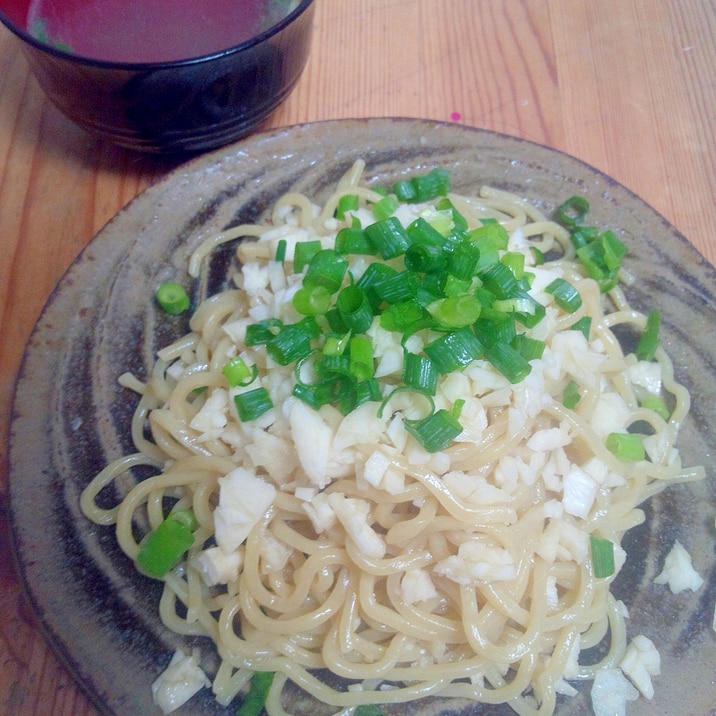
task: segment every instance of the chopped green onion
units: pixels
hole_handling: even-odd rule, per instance
[[[489,291],[482,286],[479,286],[472,291],[472,292],[480,301],[484,309],[485,308],[491,308],[495,300],[495,296]]]
[[[557,221],[570,230],[581,224],[588,214],[590,206],[588,201],[580,196],[572,196],[560,205],[556,211]]]
[[[531,289],[534,282],[535,276],[533,272],[524,271],[522,275],[518,280],[518,284],[521,290],[528,291]]]
[[[388,306],[380,315],[380,326],[386,330],[392,331],[405,332],[414,324],[422,319],[425,315],[423,309],[416,300],[409,301],[398,303]]]
[[[347,415],[365,402],[381,402],[382,396],[380,389],[380,385],[374,377],[369,379],[350,383],[342,393],[339,398],[339,402],[338,406],[341,414]]]
[[[525,291],[519,291],[514,298],[514,314],[515,318],[527,328],[531,328],[535,326],[545,317],[546,313],[545,307]]]
[[[505,299],[495,300],[492,305],[493,309],[512,316],[513,317],[518,314],[532,313],[534,310],[534,302],[531,297],[526,292],[521,295]]]
[[[508,251],[501,257],[500,262],[507,266],[512,272],[515,278],[519,281],[524,275],[525,259],[525,255],[520,252]]]
[[[403,383],[407,386],[432,396],[436,395],[439,374],[434,362],[427,357],[405,351],[404,356],[402,378]]]
[[[286,254],[287,247],[287,243],[285,239],[280,239],[277,244],[276,254],[275,257],[275,261],[280,262],[284,262]]]
[[[234,402],[239,417],[242,422],[248,422],[256,419],[273,407],[273,404],[267,390],[263,387],[259,387],[249,391],[238,394],[234,396]]]
[[[477,272],[480,256],[480,249],[474,244],[467,241],[462,241],[456,245],[453,251],[449,254],[448,261],[448,270],[450,274],[465,281],[471,281]]]
[[[322,286],[332,293],[336,292],[341,286],[348,267],[348,262],[345,256],[332,249],[322,249],[314,254],[309,264],[302,284],[308,288],[316,286]]]
[[[320,240],[311,240],[309,241],[303,241],[296,243],[294,250],[294,271],[298,273],[302,272],[305,267],[308,266],[315,253],[316,255],[322,248]]]
[[[249,347],[266,344],[274,337],[278,334],[283,324],[279,319],[267,319],[254,324],[249,325],[246,330],[245,345]]]
[[[643,442],[640,436],[636,434],[626,433],[619,433],[613,432],[608,435],[606,441],[606,447],[612,454],[620,460],[631,462],[636,462],[645,459],[645,450]]]
[[[450,189],[450,177],[449,172],[436,168],[424,175],[412,177],[410,180],[398,182],[393,185],[393,192],[400,201],[417,203],[426,201],[447,194]]]
[[[615,573],[614,546],[610,540],[600,537],[594,535],[590,535],[590,549],[594,575],[597,579],[607,578],[611,576]]]
[[[481,355],[483,351],[483,347],[474,332],[470,328],[466,327],[444,335],[427,344],[424,348],[424,352],[433,362],[441,374],[446,374],[463,367]]]
[[[471,291],[473,282],[459,278],[452,274],[448,274],[445,279],[443,287],[443,292],[446,297],[455,298],[467,293]],[[476,296],[471,296],[477,299],[481,307],[483,305],[482,300]]]
[[[424,275],[418,293],[417,299],[420,304],[424,306],[445,295],[444,289],[446,284],[446,275],[442,272],[432,272]]]
[[[460,328],[471,325],[477,320],[480,315],[482,308],[481,304],[476,297],[468,294],[464,294],[458,296],[441,299],[433,302],[426,307],[429,313],[443,326],[447,328]]]
[[[324,405],[328,405],[336,399],[340,392],[336,390],[336,386],[341,384],[333,380],[325,380],[320,382],[308,384],[304,383],[297,383],[293,389],[292,394],[314,409],[317,410]]]
[[[407,202],[414,202],[417,195],[417,191],[413,184],[410,180],[405,180],[394,183],[392,188],[393,192],[400,201]]]
[[[553,296],[558,306],[567,313],[573,313],[581,307],[582,301],[580,294],[574,286],[563,278],[555,278],[544,290]]]
[[[304,272],[302,287],[292,294],[293,308],[304,317],[298,322],[286,325],[274,318],[247,326],[246,346],[265,345],[268,358],[282,365],[295,365],[296,379],[292,394],[316,409],[328,403],[345,415],[367,400],[385,403],[380,382],[375,377],[374,344],[366,334],[377,316],[383,329],[397,333],[404,352],[401,382],[394,390],[413,390],[431,401],[431,414],[420,420],[405,419],[406,428],[430,451],[444,449],[462,430],[459,421],[464,399],[455,400],[452,411],[436,410],[431,396],[436,395],[440,376],[462,368],[482,356],[514,384],[524,379],[531,370],[530,362],[542,358],[546,343],[517,330],[536,326],[547,315],[544,307],[530,293],[536,274],[528,270],[523,252],[508,251],[508,231],[494,218],[483,218],[481,227],[468,231],[468,222],[447,197],[426,209],[406,229],[394,214],[399,201],[420,202],[445,194],[450,188],[449,173],[435,169],[424,176],[396,183],[390,196],[385,190],[372,206],[376,221],[363,229],[359,217],[346,215],[362,205],[358,194],[344,194],[336,203],[336,217],[345,222],[337,233],[334,248],[325,250],[318,239],[295,244],[293,271]],[[581,203],[573,202],[562,207],[573,232],[584,230],[578,249],[588,274],[596,276],[602,290],[615,278],[626,249],[614,234],[579,226]],[[255,419],[273,406],[265,388],[254,388],[233,397],[241,420]],[[582,304],[578,291],[564,279],[556,279],[546,289],[563,310],[573,312]],[[258,369],[236,358],[223,369],[231,387],[247,387],[257,376]],[[433,333],[420,355],[406,349],[419,330]],[[565,387],[564,405],[575,406],[580,394],[575,384]],[[349,274],[350,255],[379,256],[384,260],[360,260]],[[301,366],[310,359],[315,382],[303,382],[307,373]],[[572,326],[589,336],[589,319],[585,317]],[[276,260],[285,260],[286,239],[277,245]],[[541,263],[546,256],[534,249],[534,263]]]
[[[351,336],[350,332],[340,335],[327,335],[321,352],[325,355],[342,355],[347,347]]]
[[[273,336],[266,344],[266,349],[269,356],[277,363],[281,365],[288,365],[308,355],[311,351],[311,336],[304,326],[297,324],[284,326],[277,335]]]
[[[179,315],[187,310],[190,306],[190,300],[186,291],[182,285],[176,282],[165,282],[158,287],[155,296],[158,304],[163,311],[171,315]]]
[[[524,291],[528,291],[531,290],[535,278],[535,274],[533,272],[524,270],[517,280],[519,288]]]
[[[546,345],[543,340],[535,339],[523,334],[517,334],[509,343],[525,360],[529,361],[542,358]]]
[[[295,309],[303,315],[310,316],[323,315],[327,312],[331,305],[333,293],[325,285],[314,285],[309,287],[303,287],[297,290],[292,299],[292,303]]]
[[[274,677],[274,672],[262,672],[256,671],[251,678],[249,689],[236,712],[236,716],[259,716],[263,711]]]
[[[531,371],[531,367],[528,361],[516,350],[509,344],[501,342],[497,342],[485,347],[485,358],[501,373],[513,384],[521,382]]]
[[[405,253],[411,243],[410,237],[400,222],[396,217],[392,216],[365,227],[365,231],[369,239],[377,252],[381,255],[384,260],[389,260],[397,257]]]
[[[664,420],[668,420],[670,416],[670,411],[660,396],[650,394],[644,396],[639,399],[639,403],[641,407],[654,411],[658,415]]]
[[[399,303],[411,300],[416,297],[418,289],[418,280],[414,272],[410,271],[400,271],[386,277],[375,285],[375,294],[382,300],[390,304]]]
[[[150,576],[160,579],[177,564],[183,555],[193,544],[194,536],[190,527],[181,520],[169,516],[159,524],[157,528],[151,532],[140,548],[136,561],[143,571]]]
[[[533,261],[535,266],[542,266],[545,262],[545,256],[543,252],[539,249],[537,247],[531,246],[530,249],[533,257]]]
[[[249,366],[240,356],[236,356],[223,366],[222,371],[228,382],[230,387],[247,386],[256,379],[258,373],[258,369],[256,365]]]
[[[445,237],[436,229],[423,217],[419,217],[409,225],[406,230],[412,243],[423,246],[433,246],[441,249],[446,245]]]
[[[383,197],[372,205],[372,211],[373,215],[378,221],[390,217],[397,208],[398,204],[393,197],[388,195]]]
[[[599,235],[597,228],[581,225],[589,212],[589,204],[583,197],[575,196],[562,203],[556,212],[557,220],[569,230],[572,242],[576,249],[577,256],[587,271],[587,275],[598,283],[602,292],[610,291],[617,284],[621,261],[627,251],[624,245],[612,231],[608,230]]]
[[[514,316],[509,313],[489,308],[484,308],[480,316],[474,325],[474,331],[480,341],[485,345],[491,345],[497,342],[510,343],[516,338],[516,329]]]
[[[316,339],[323,335],[323,329],[314,316],[306,316],[295,324],[305,331],[311,339]]]
[[[387,716],[387,714],[377,706],[373,705],[360,705],[354,710],[353,716]]]
[[[499,260],[499,252],[507,249],[509,240],[509,236],[505,228],[500,224],[493,220],[491,221],[483,220],[483,225],[471,231],[469,235],[471,242],[477,247],[480,252],[480,260],[478,266],[478,271],[484,270]]]
[[[413,177],[411,180],[416,190],[415,202],[423,202],[437,197],[446,195],[450,189],[450,176],[448,171],[435,168],[425,175]]]
[[[515,297],[520,289],[514,274],[508,266],[499,262],[496,262],[480,275],[484,287],[499,299],[506,299]]]
[[[369,255],[374,254],[374,249],[365,232],[362,228],[352,227],[344,227],[337,233],[335,241],[335,250],[342,254],[352,254]]]
[[[610,271],[617,272],[621,265],[621,259],[626,255],[627,251],[625,246],[611,230],[607,230],[598,236],[597,239],[601,244],[603,252],[603,259],[606,266]]]
[[[446,197],[443,197],[436,202],[436,207],[440,212],[449,211],[455,230],[459,232],[465,232],[468,228],[468,223],[466,219],[456,208],[450,199]]]
[[[428,452],[437,452],[444,449],[461,433],[463,429],[459,421],[453,414],[441,408],[425,418],[417,420],[404,420],[405,429],[417,439]]]
[[[617,283],[619,270],[622,257],[627,254],[627,249],[614,233],[610,231],[605,231],[592,241],[578,249],[576,253],[578,258],[585,268],[589,277],[597,281],[602,292],[610,291]]]
[[[356,333],[361,333],[366,331],[371,325],[373,318],[373,312],[370,303],[366,294],[359,285],[355,284],[347,286],[341,290],[337,297],[336,306],[343,321],[349,329]]]
[[[572,410],[576,407],[581,397],[578,385],[574,380],[570,380],[565,387],[563,394],[562,402],[565,408]]]
[[[425,316],[407,327],[403,332],[403,335],[401,339],[401,344],[404,348],[409,338],[415,334],[425,329],[433,329],[437,330],[438,328],[434,320],[430,316]]]
[[[330,379],[334,378],[336,374],[350,375],[350,361],[348,355],[326,355],[320,360],[316,361],[314,367],[319,378],[326,379]]]
[[[345,415],[366,402],[377,402],[381,400],[382,396],[379,382],[374,378],[370,378],[353,384],[351,392],[346,394],[342,399],[340,404],[341,412]]]
[[[455,228],[452,211],[448,210],[441,211],[441,210],[431,208],[424,210],[421,216],[436,231],[445,239],[449,239]]]
[[[325,317],[331,331],[335,333],[345,333],[349,331],[349,329],[344,322],[337,308],[333,307],[326,312]]]
[[[406,252],[404,259],[405,266],[409,271],[417,273],[426,273],[439,271],[445,267],[447,263],[447,255],[443,248],[429,244],[413,244]]]
[[[374,374],[374,364],[373,345],[371,340],[366,336],[353,336],[349,343],[349,371],[350,375],[360,381],[372,378]]]
[[[658,310],[652,310],[648,315],[644,331],[642,333],[635,351],[636,356],[639,360],[648,361],[653,360],[656,351],[659,346],[660,341],[659,337],[660,321],[660,314]]]
[[[588,341],[590,337],[591,325],[592,320],[590,316],[583,316],[571,326],[570,330],[580,331]]]
[[[570,238],[575,249],[579,249],[594,240],[598,236],[599,232],[596,227],[584,226],[578,226],[572,230]]]
[[[335,216],[340,220],[345,219],[346,212],[351,211],[356,211],[359,207],[359,199],[358,195],[352,194],[345,194],[338,199]]]
[[[371,262],[368,266],[360,278],[357,280],[356,285],[363,290],[371,303],[372,307],[376,310],[380,304],[381,300],[376,291],[376,286],[387,278],[396,274],[397,270],[395,268],[379,262]]]

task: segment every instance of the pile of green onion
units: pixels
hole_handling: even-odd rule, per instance
[[[435,336],[418,355],[405,349],[400,388],[425,395],[431,403],[441,377],[479,358],[487,360],[512,383],[520,382],[531,372],[530,361],[541,356],[546,345],[523,332],[541,322],[546,309],[529,294],[533,276],[525,268],[525,254],[508,251],[508,233],[496,220],[487,220],[472,230],[447,196],[451,185],[448,172],[436,168],[427,174],[394,184],[391,191],[372,206],[375,222],[363,228],[356,220],[338,231],[333,249],[323,249],[319,240],[299,242],[294,249],[293,272],[303,273],[302,285],[292,301],[302,320],[288,325],[277,319],[261,321],[247,328],[246,346],[264,345],[269,358],[281,365],[295,365],[297,379],[292,393],[315,409],[330,403],[345,415],[366,401],[384,401],[374,373],[373,345],[367,333],[377,316],[382,328],[400,333],[402,345],[415,333],[429,328]],[[459,420],[461,406],[458,400],[451,410],[433,408],[424,418],[404,421],[407,429],[430,453],[444,449],[463,431]],[[269,393],[261,386],[234,396],[240,420],[253,420],[272,407]],[[578,291],[564,279],[556,279],[547,289],[561,308],[570,313],[582,306]],[[405,227],[393,214],[400,202],[420,203],[434,200],[434,207]],[[239,357],[227,365],[224,372],[231,386],[248,386],[257,377]],[[365,272],[355,281],[349,271],[352,254],[372,258]],[[336,215],[340,220],[359,205],[358,196],[347,194],[338,203]],[[301,367],[309,360],[318,379],[309,383],[301,381]],[[275,260],[285,260],[285,244],[280,243]]]
[[[356,218],[337,232],[334,248],[324,249],[319,240],[301,241],[295,247],[292,271],[303,274],[302,285],[293,298],[293,306],[303,319],[289,324],[272,318],[248,326],[246,346],[264,346],[268,356],[281,366],[294,365],[296,380],[292,394],[316,410],[329,403],[346,415],[366,401],[386,402],[374,373],[373,344],[367,332],[377,317],[383,329],[400,333],[404,356],[401,384],[394,390],[409,390],[425,396],[432,407],[424,418],[404,421],[406,428],[430,453],[444,449],[463,431],[460,422],[461,401],[456,401],[451,410],[435,409],[433,401],[440,377],[460,369],[476,359],[484,359],[512,383],[520,383],[531,371],[530,361],[541,357],[546,344],[526,334],[545,317],[545,308],[529,294],[533,276],[525,267],[525,254],[508,250],[508,231],[494,219],[484,219],[481,226],[472,229],[447,196],[450,189],[449,172],[435,168],[429,173],[396,183],[371,207],[376,221],[364,228]],[[555,218],[569,230],[579,262],[605,293],[615,286],[626,248],[612,230],[601,231],[583,223],[590,209],[587,200],[575,195],[558,207]],[[253,421],[274,406],[267,390],[259,385],[233,397],[241,421]],[[581,307],[581,298],[574,285],[559,277],[545,289],[564,312],[572,313]],[[257,368],[237,357],[223,367],[229,386],[246,388],[259,378]],[[178,283],[162,286],[156,300],[172,315],[188,309],[189,298],[177,292]],[[434,200],[434,207],[405,227],[394,214],[400,203],[422,203]],[[658,313],[653,312],[636,356],[652,356],[658,342]],[[434,337],[419,354],[408,351],[405,343],[412,335],[427,328]],[[346,193],[337,204],[336,217],[342,220],[359,207],[359,196]],[[372,258],[365,272],[355,281],[349,270],[351,255]],[[563,402],[572,409],[580,399],[576,384],[567,386]],[[309,383],[301,380],[302,368],[309,361],[318,379]],[[589,336],[590,318],[584,316],[571,327]],[[286,241],[280,241],[275,260],[285,261]],[[625,440],[614,440],[614,449],[621,450]],[[534,249],[536,264],[545,258]],[[624,455],[633,455],[633,446],[626,446]]]

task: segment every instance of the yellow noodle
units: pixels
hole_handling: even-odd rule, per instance
[[[265,231],[265,227],[253,225],[242,225],[214,235],[206,239],[193,253],[189,264],[188,271],[189,275],[195,279],[200,275],[202,261],[213,252],[220,245],[234,240],[240,238],[255,236],[259,236]]]

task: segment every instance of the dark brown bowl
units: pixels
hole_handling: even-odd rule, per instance
[[[313,15],[313,0],[301,0],[296,8],[277,24],[252,39],[209,55],[169,62],[143,63],[110,62],[76,55],[40,41],[29,34],[26,23],[29,0],[0,0],[0,21],[19,38],[28,61],[43,90],[56,107],[78,125],[119,145],[144,152],[164,153],[205,151],[231,142],[248,134],[259,126],[289,95],[303,71],[309,53]]]

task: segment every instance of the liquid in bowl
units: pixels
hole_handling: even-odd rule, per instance
[[[133,0],[122,2],[114,0],[32,0],[23,21],[25,30],[31,37],[62,50],[86,57],[109,62],[153,63],[175,61],[212,54],[248,41],[273,27],[298,6],[298,0],[203,0],[197,3],[172,0]]]

